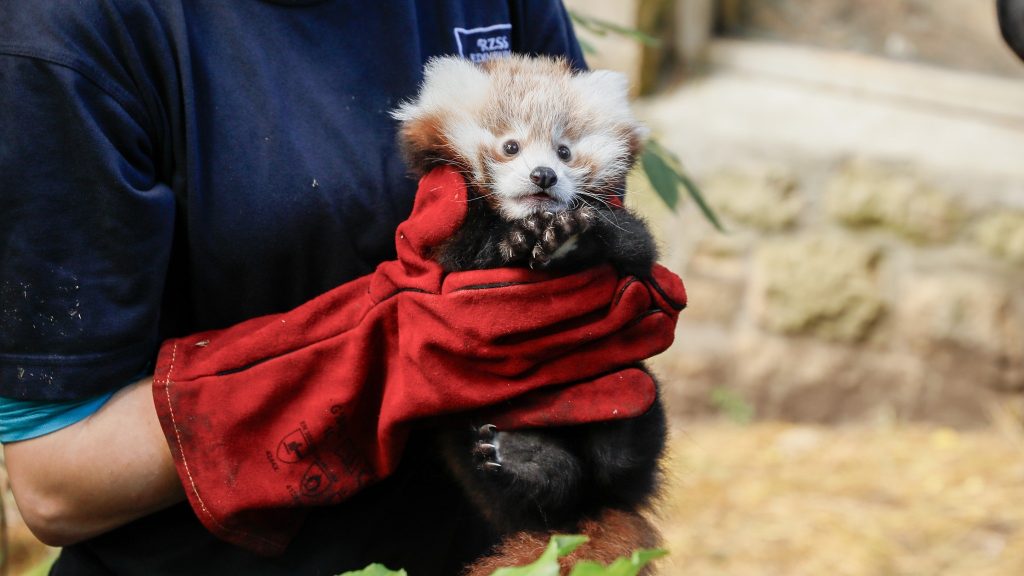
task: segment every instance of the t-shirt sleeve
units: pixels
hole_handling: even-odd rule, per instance
[[[581,48],[577,39],[568,13],[560,0],[523,0],[513,3],[511,12],[513,20],[512,48],[514,52],[532,55],[565,56],[574,68],[583,69],[587,67]]]
[[[99,410],[114,393],[110,392],[100,396],[79,401],[55,402],[44,402],[24,400],[16,400],[0,397],[0,444],[22,441],[49,434],[78,422]]]
[[[172,190],[160,181],[154,160],[157,146],[152,121],[129,87],[109,81],[98,69],[75,56],[34,52],[0,42],[0,397],[39,401],[80,401],[109,393],[146,370],[158,345],[159,314],[174,227],[175,205]]]

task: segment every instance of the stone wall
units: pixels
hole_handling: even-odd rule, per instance
[[[708,72],[637,103],[659,141],[679,155],[727,226],[727,233],[715,232],[691,202],[670,214],[637,176],[631,183],[631,201],[646,214],[661,237],[664,263],[684,276],[692,303],[682,317],[676,345],[656,361],[671,412],[684,417],[725,412],[738,419],[754,417],[829,422],[871,419],[928,420],[959,426],[979,425],[998,415],[1024,421],[1024,107],[1024,68],[997,39],[992,3],[967,0],[918,1],[834,0],[819,2],[723,0],[715,3],[750,35],[773,38],[771,42],[713,39],[708,50]],[[638,79],[638,51],[619,51],[620,38],[589,39],[605,43],[591,64],[616,68]],[[569,5],[627,25],[636,25],[637,3],[573,1]],[[915,59],[947,65],[948,69],[912,64]],[[849,48],[888,57],[860,56]]]
[[[827,422],[871,419],[928,420],[959,426],[980,425],[999,415],[1024,420],[1024,109],[1002,106],[1003,102],[1024,102],[1024,83],[820,50],[760,43],[715,41],[711,50],[712,72],[637,105],[661,142],[677,153],[725,223],[727,233],[715,232],[691,202],[672,215],[635,179],[633,198],[662,235],[664,261],[685,278],[692,303],[681,319],[677,345],[658,361],[672,412],[687,417],[724,411],[738,418],[758,417]]]
[[[728,403],[749,404],[758,417],[830,422],[865,418],[926,419],[962,426],[986,422],[994,409],[1017,409],[1024,389],[1024,210],[1018,198],[1001,199],[977,190],[986,183],[967,180],[956,183],[905,164],[879,159],[753,161],[749,157],[708,170],[696,177],[729,231],[718,234],[692,210],[680,216],[659,215],[659,208],[647,206],[662,233],[668,262],[684,276],[692,301],[680,328],[678,345],[658,361],[673,411],[684,416],[734,409]]]
[[[728,32],[738,35],[802,43],[834,49],[851,50],[899,59],[954,67],[961,69],[1024,78],[1024,70],[1003,42],[999,33],[994,0],[719,0],[720,4],[730,5],[733,14]]]

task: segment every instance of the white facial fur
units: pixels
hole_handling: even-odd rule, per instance
[[[418,99],[401,105],[392,115],[403,124],[403,138],[415,148],[420,142],[434,142],[425,159],[458,165],[482,190],[507,219],[518,219],[542,211],[560,211],[574,206],[581,196],[591,196],[596,203],[612,193],[632,164],[636,150],[648,132],[634,118],[628,105],[628,82],[623,75],[606,71],[572,73],[563,62],[515,56],[481,67],[461,58],[440,58],[429,61]],[[558,181],[545,191],[530,179],[530,174],[540,166],[552,169]],[[504,143],[515,140],[519,149],[516,154],[506,154]],[[415,130],[438,131],[436,143],[420,132],[410,136]],[[567,160],[558,157],[559,146],[566,146],[572,156]]]
[[[576,197],[579,174],[559,158],[556,151],[558,144],[548,141],[537,141],[524,136],[530,132],[524,128],[519,128],[495,139],[499,151],[497,159],[485,158],[485,172],[490,175],[491,190],[500,200],[499,206],[506,219],[519,219],[543,210],[555,212],[568,209]],[[557,179],[555,184],[545,191],[531,180],[533,170],[543,167],[551,168]],[[504,153],[503,144],[512,140],[519,144],[521,151],[510,157]]]

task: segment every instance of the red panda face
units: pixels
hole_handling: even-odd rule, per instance
[[[628,106],[626,78],[608,71],[572,72],[564,61],[516,56],[492,61],[480,66],[459,58],[436,58],[427,64],[422,90],[416,100],[404,104],[392,115],[401,122],[400,140],[407,162],[422,174],[437,164],[451,164],[462,170],[467,179],[492,206],[508,219],[517,219],[542,211],[562,211],[573,207],[585,199],[600,204],[619,191],[647,132],[634,118]]]
[[[577,197],[579,184],[585,176],[574,164],[571,147],[575,143],[557,134],[548,134],[538,130],[529,130],[528,126],[518,125],[497,134],[491,133],[481,155],[481,165],[487,190],[493,195],[493,204],[509,219],[518,219],[540,211],[563,211],[570,208]]]

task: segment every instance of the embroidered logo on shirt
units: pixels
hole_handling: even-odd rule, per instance
[[[463,57],[467,58],[476,63],[496,58],[511,56],[511,25],[507,23],[469,29],[455,27],[454,32],[459,54]]]

